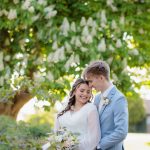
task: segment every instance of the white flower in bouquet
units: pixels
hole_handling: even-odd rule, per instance
[[[65,128],[63,128],[58,131],[56,132],[58,133],[50,133],[48,138],[47,139],[48,142],[42,146],[42,150],[54,150],[52,149],[59,150],[73,150],[77,149],[79,143],[77,137],[77,135],[72,133],[72,132],[69,131]]]

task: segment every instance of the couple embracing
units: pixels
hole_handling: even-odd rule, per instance
[[[56,131],[64,127],[74,133],[79,133],[79,145],[77,150],[122,150],[124,149],[123,145],[123,141],[128,133],[128,110],[127,101],[124,95],[111,83],[110,78],[110,67],[106,62],[102,61],[97,61],[90,64],[84,71],[83,75],[85,79],[77,79],[73,85],[70,93],[68,103],[65,109],[59,113],[58,113],[55,125],[55,129]],[[94,98],[93,103],[89,102],[92,97],[92,87],[99,93]]]

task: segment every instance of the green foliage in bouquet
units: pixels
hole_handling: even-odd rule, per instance
[[[46,133],[50,131],[50,126],[46,125],[37,125],[39,126],[32,125],[28,123],[22,122],[16,123],[16,121],[8,117],[4,116],[0,116],[0,150],[37,150],[41,149],[41,145],[43,144],[43,140],[47,135]]]
[[[69,131],[65,128],[63,128],[61,129],[55,133],[49,133],[49,137],[47,139],[47,143],[42,146],[42,149],[45,150],[76,150],[78,146],[79,142],[77,136],[80,134],[76,133],[76,134]]]

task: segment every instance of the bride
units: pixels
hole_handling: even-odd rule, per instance
[[[69,100],[66,108],[58,114],[56,119],[55,126],[55,131],[57,131],[62,128],[65,127],[65,128],[73,133],[79,133],[79,138],[78,136],[79,142],[79,150],[94,150],[98,144],[100,139],[100,131],[99,118],[97,110],[95,105],[89,102],[92,95],[91,90],[89,87],[88,82],[82,79],[77,79],[73,85],[71,91],[70,90]]]

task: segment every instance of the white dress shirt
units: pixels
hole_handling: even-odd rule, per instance
[[[112,89],[114,86],[112,83],[102,94],[101,92],[100,98],[101,96],[101,100],[99,104],[99,113],[104,103],[104,97],[107,97],[109,93]]]

